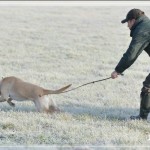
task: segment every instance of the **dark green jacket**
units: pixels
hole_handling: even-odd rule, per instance
[[[119,73],[121,73],[131,66],[144,49],[148,54],[150,57],[150,19],[144,15],[136,20],[135,24],[132,26],[131,30],[130,35],[132,38],[131,42],[128,49],[127,50],[124,54],[117,66],[116,65],[115,71]]]

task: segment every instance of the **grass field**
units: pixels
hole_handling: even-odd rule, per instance
[[[26,81],[51,89],[57,89],[68,84],[72,84],[72,88],[91,81],[105,78],[110,76],[115,67],[130,43],[129,31],[127,25],[123,25],[119,22],[125,17],[127,12],[134,7],[127,7],[123,6],[117,7],[109,7],[105,6],[101,7],[53,7],[4,7],[3,5],[0,9],[0,69],[1,77],[12,76],[16,76]],[[128,70],[124,72],[125,75],[115,80],[109,80],[89,85],[70,92],[58,95],[49,95],[57,104],[63,112],[50,115],[42,113],[37,113],[32,102],[15,102],[17,107],[13,108],[6,103],[0,103],[0,146],[26,146],[21,149],[29,149],[28,146],[36,145],[41,146],[55,146],[50,148],[46,147],[44,148],[55,150],[64,148],[60,146],[71,146],[64,149],[85,150],[101,149],[97,146],[111,146],[115,149],[116,146],[150,146],[150,122],[130,121],[126,120],[132,115],[136,115],[139,111],[140,99],[139,97],[143,82],[150,71],[149,62],[149,57],[144,51],[134,64]],[[141,6],[140,9],[144,10],[146,14],[150,17],[150,7]],[[9,149],[18,149],[12,147]],[[81,145],[86,147],[80,147]]]

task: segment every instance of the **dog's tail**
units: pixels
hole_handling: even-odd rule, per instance
[[[51,90],[43,89],[43,95],[54,94],[60,94],[61,93],[71,86],[71,84],[70,84],[66,86],[57,90]]]

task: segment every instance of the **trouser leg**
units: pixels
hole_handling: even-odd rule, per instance
[[[143,87],[141,93],[141,97],[140,112],[140,117],[143,119],[147,119],[148,115],[150,111],[150,73],[146,78],[144,82],[143,83]]]
[[[133,120],[142,120],[140,119],[146,120],[150,111],[150,73],[146,78],[144,82],[143,83],[143,87],[141,91],[141,95],[139,96],[141,96],[140,111],[139,115],[137,116],[130,116],[130,119]]]
[[[143,87],[149,88],[150,90],[150,73],[146,78],[144,82],[143,83]]]
[[[141,98],[140,111],[140,117],[143,119],[147,119],[148,115],[150,111],[150,93],[146,92],[143,92],[142,90],[141,94]]]

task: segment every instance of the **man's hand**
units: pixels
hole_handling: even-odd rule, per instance
[[[115,71],[114,70],[111,74],[111,78],[114,79],[118,77],[118,75],[120,74]]]

